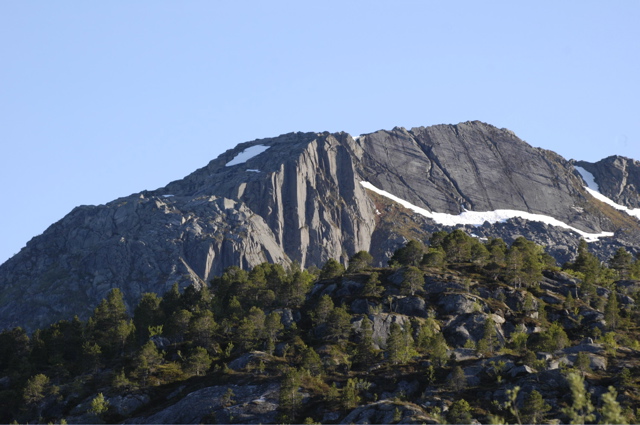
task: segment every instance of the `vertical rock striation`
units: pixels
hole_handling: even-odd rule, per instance
[[[384,130],[354,138],[346,133],[295,133],[244,143],[226,152],[189,176],[156,190],[137,193],[103,205],[79,207],[31,241],[17,255],[0,266],[0,328],[19,325],[32,329],[76,314],[85,318],[112,287],[121,287],[131,310],[143,292],[163,293],[175,283],[202,285],[232,264],[247,268],[266,261],[289,265],[293,260],[304,266],[321,266],[331,257],[346,263],[349,256],[360,250],[370,250],[381,264],[408,236],[427,240],[429,233],[443,227],[400,207],[392,201],[368,191],[360,183],[364,181],[429,211],[456,215],[466,210],[483,211],[506,209],[548,215],[586,232],[616,231],[618,210],[604,210],[582,188],[583,183],[571,163],[552,152],[531,147],[509,131],[475,121],[454,125]],[[622,158],[609,159],[584,167],[593,173],[607,195],[630,206],[638,206],[639,163]],[[561,243],[559,258],[570,254],[568,246],[579,238],[575,233],[514,220],[508,223],[485,225],[473,230],[480,235],[501,236],[508,240],[522,233],[551,245]],[[626,218],[624,235],[638,234],[638,220]]]

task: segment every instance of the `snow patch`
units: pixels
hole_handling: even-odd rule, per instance
[[[255,172],[257,173],[262,172],[260,170],[256,169],[248,169],[245,171],[250,172]]]
[[[245,163],[245,162],[269,149],[269,146],[260,145],[256,145],[248,148],[244,150],[237,155],[230,161],[226,165],[227,167]]]
[[[502,223],[510,219],[518,217],[531,221],[541,222],[550,225],[567,229],[576,232],[588,242],[592,242],[602,237],[614,236],[612,232],[604,232],[595,234],[588,233],[568,225],[552,217],[515,210],[499,210],[482,212],[470,211],[466,210],[458,215],[454,215],[443,213],[432,212],[414,205],[383,190],[377,188],[368,182],[362,181],[359,183],[364,187],[387,198],[388,198],[417,213],[433,220],[439,224],[449,226],[464,225],[481,226],[484,222],[495,223],[500,222]]]
[[[581,167],[575,167],[587,185],[585,188],[592,196],[600,201],[609,205],[616,209],[624,212],[636,218],[640,219],[640,209],[631,209],[625,206],[618,204],[612,200],[601,193],[600,193],[598,184],[596,183],[593,175]]]
[[[176,195],[170,194],[164,194],[166,195],[162,195],[162,197],[167,198],[173,197]]]
[[[573,167],[577,170],[587,185],[587,187],[591,189],[599,192],[599,186],[595,181],[593,174],[589,172],[585,169],[581,167],[577,166]]]

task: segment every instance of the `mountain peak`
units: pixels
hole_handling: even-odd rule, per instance
[[[383,130],[354,137],[344,132],[297,132],[243,143],[229,150],[196,171],[157,190],[145,191],[100,206],[77,208],[28,244],[17,256],[0,267],[0,327],[18,325],[33,327],[78,314],[85,317],[112,287],[122,288],[129,306],[134,306],[143,292],[163,293],[174,285],[203,284],[230,266],[252,267],[262,262],[321,266],[332,257],[346,264],[348,257],[361,250],[370,251],[378,264],[385,264],[391,253],[409,238],[427,240],[432,232],[455,225],[479,237],[501,237],[508,241],[522,235],[545,245],[560,262],[571,259],[579,238],[588,234],[605,256],[620,245],[638,246],[639,221],[624,211],[596,200],[586,189],[573,164],[553,152],[533,148],[509,131],[476,120],[457,124]],[[585,169],[592,173],[606,195],[629,206],[639,205],[640,169],[635,161],[607,159],[595,164],[583,163]],[[459,216],[472,213],[486,221],[464,225]],[[600,237],[616,232],[616,237]]]

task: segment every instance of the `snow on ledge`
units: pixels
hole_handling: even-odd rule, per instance
[[[579,173],[587,184],[584,188],[595,198],[602,202],[607,204],[618,210],[622,211],[636,218],[640,219],[640,209],[631,209],[625,206],[616,203],[612,200],[601,193],[600,193],[598,184],[595,181],[594,176],[583,168],[577,166],[573,168],[575,168]]]
[[[608,237],[613,236],[613,232],[604,232],[596,234],[588,233],[573,227],[552,217],[515,210],[499,210],[483,212],[469,211],[465,211],[458,215],[454,215],[443,213],[431,212],[410,203],[374,186],[370,182],[361,181],[360,184],[367,189],[394,201],[411,210],[417,213],[433,220],[439,224],[448,226],[465,225],[479,226],[487,222],[493,224],[499,222],[504,222],[509,219],[518,217],[531,221],[536,221],[563,228],[576,232],[588,242],[592,242],[597,240],[602,237]]]
[[[244,150],[237,155],[230,161],[226,165],[227,167],[245,163],[245,162],[269,149],[269,146],[259,145],[254,145]]]
[[[573,167],[577,170],[587,185],[587,187],[595,191],[599,192],[599,186],[595,181],[593,174],[589,172],[585,169],[581,167],[577,166]]]

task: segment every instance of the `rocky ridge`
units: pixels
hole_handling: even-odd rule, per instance
[[[508,130],[477,122],[376,132],[354,138],[346,133],[293,133],[239,145],[188,176],[155,191],[144,191],[103,205],[79,207],[30,242],[18,254],[0,266],[0,329],[18,325],[32,329],[72,315],[86,316],[111,288],[121,287],[131,308],[144,292],[164,293],[173,283],[200,285],[233,264],[248,268],[265,261],[286,264],[295,261],[305,266],[320,266],[333,257],[346,264],[348,257],[359,250],[370,250],[379,264],[384,264],[391,253],[411,236],[426,242],[429,233],[444,226],[400,208],[394,202],[371,193],[360,184],[363,180],[429,211],[456,215],[466,210],[483,211],[510,209],[550,216],[589,233],[616,232],[616,237],[596,242],[605,257],[621,244],[634,252],[639,244],[640,222],[595,200],[583,189],[584,183],[572,163],[552,152],[531,147]],[[488,224],[467,230],[479,237],[499,236],[509,241],[522,234],[546,246],[562,262],[572,257],[579,238],[577,234],[535,222],[516,219],[504,223]],[[638,163],[616,158],[614,172],[607,174],[608,164],[584,165],[603,186],[603,192],[622,204],[633,207],[637,204]],[[238,163],[230,162],[257,145],[263,152]]]

